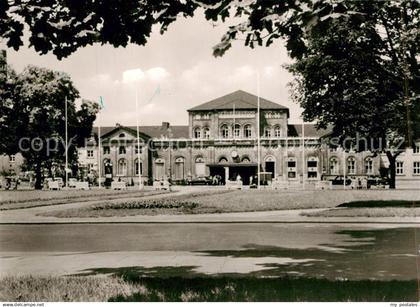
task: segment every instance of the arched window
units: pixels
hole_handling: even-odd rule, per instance
[[[241,162],[246,163],[250,163],[251,162],[249,157],[245,156],[244,156],[241,161]]]
[[[201,138],[201,128],[198,127],[194,129],[194,138],[199,139]]]
[[[278,138],[281,137],[281,127],[278,125],[277,124],[274,128],[274,137]]]
[[[239,138],[240,137],[241,127],[239,124],[235,124],[234,129],[234,136],[235,138]]]
[[[197,157],[195,161],[195,172],[196,176],[204,176],[205,174],[205,162],[203,158],[201,157]]]
[[[347,160],[347,168],[348,174],[356,174],[356,161],[354,157],[349,157]]]
[[[229,136],[229,129],[227,125],[225,124],[221,126],[220,133],[222,138],[228,138]]]
[[[184,179],[184,171],[185,159],[182,157],[177,157],[175,161],[175,179],[182,180],[180,179]]]
[[[219,163],[227,163],[228,161],[226,157],[222,157],[219,159]]]
[[[244,126],[244,137],[247,138],[251,138],[252,136],[252,132],[251,125],[248,124]]]
[[[123,158],[118,161],[117,176],[127,176],[127,160]]]
[[[265,127],[264,128],[264,137],[269,138],[271,137],[271,127],[269,126]]]
[[[333,157],[330,160],[330,173],[333,175],[338,175],[339,171],[339,166],[337,158]]]
[[[126,150],[125,146],[120,146],[119,149],[119,154],[126,154]]]
[[[140,171],[140,175],[144,174],[143,173],[143,164],[141,160],[140,161],[140,168],[139,165],[138,160],[137,158],[134,162],[135,175],[139,175],[139,169]]]
[[[204,139],[210,139],[210,129],[207,127],[206,126],[203,130],[203,133]]]
[[[373,174],[373,159],[371,157],[367,157],[365,160],[365,170],[366,174],[370,175]]]

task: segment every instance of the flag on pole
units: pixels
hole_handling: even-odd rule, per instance
[[[100,104],[100,109],[105,109],[104,100],[103,102],[103,98],[104,97],[100,96],[100,101],[99,106]]]

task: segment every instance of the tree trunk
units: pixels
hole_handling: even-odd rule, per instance
[[[390,173],[389,184],[390,189],[395,189],[396,187],[396,161],[397,155],[394,156],[391,152],[387,152],[386,154],[389,162],[389,169]]]
[[[41,190],[42,188],[42,170],[41,163],[37,163],[36,165],[35,172],[35,189],[37,190]]]

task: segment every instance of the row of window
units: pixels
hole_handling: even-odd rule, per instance
[[[111,151],[109,146],[104,146],[103,149],[103,155],[110,154]],[[119,154],[126,154],[127,151],[125,146],[120,146],[118,150]],[[94,151],[92,150],[87,150],[87,157],[90,158],[94,158]],[[135,154],[138,154],[139,152],[138,147],[136,144],[135,149]],[[140,146],[140,155],[142,152],[142,146]]]
[[[402,161],[397,161],[396,164],[396,174],[399,175],[403,175],[405,174],[404,169],[404,162]],[[414,162],[413,163],[413,174],[416,175],[420,175],[420,162],[418,161]]]
[[[253,134],[251,125],[247,124],[242,127],[238,124],[235,124],[234,128],[227,124],[223,124],[220,128],[219,135],[222,138],[231,138],[229,137],[240,138],[242,137],[247,138],[251,138]],[[280,125],[273,126],[275,127],[268,126],[264,128],[264,137],[281,137],[282,133]],[[196,127],[193,132],[195,139],[210,139],[210,129],[207,127],[202,128],[200,127]]]
[[[356,174],[356,160],[354,157],[350,157],[348,158],[347,159],[347,166],[346,170],[348,174],[352,175]],[[339,172],[339,162],[337,158],[334,157],[330,159],[330,173],[336,176]],[[365,172],[366,174],[370,174],[371,176],[374,172],[373,165],[373,160],[370,156],[364,160]]]

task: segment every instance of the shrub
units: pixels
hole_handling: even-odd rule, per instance
[[[182,201],[174,199],[150,199],[148,200],[139,200],[129,201],[114,203],[108,203],[97,205],[95,205],[91,208],[94,210],[127,209],[188,209],[193,209],[197,207],[199,203],[188,201]]]

